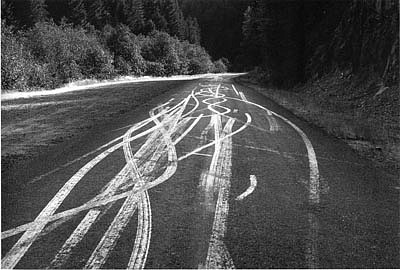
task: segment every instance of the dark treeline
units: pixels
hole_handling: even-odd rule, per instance
[[[197,18],[201,28],[202,44],[213,57],[218,58],[224,57],[228,59],[232,62],[240,52],[240,43],[242,39],[242,28],[243,14],[247,7],[253,3],[251,0],[180,0],[184,13]]]
[[[35,86],[40,82],[44,85],[56,85],[76,78],[113,76],[117,74],[154,75],[189,74],[213,71],[225,71],[228,67],[235,71],[257,70],[257,74],[264,80],[279,86],[288,87],[331,72],[340,72],[345,75],[364,74],[380,77],[385,84],[395,84],[398,80],[398,55],[399,39],[398,0],[345,0],[341,1],[325,0],[31,0],[2,0],[2,33],[2,87],[8,89]],[[212,63],[208,52],[215,59],[221,59]],[[24,71],[20,71],[17,66],[25,67]],[[61,66],[65,72],[58,71]],[[47,69],[47,75],[42,74]]]
[[[177,0],[34,0],[3,0],[3,11],[5,15],[3,18],[16,26],[20,28],[26,28],[33,27],[35,23],[46,18],[51,18],[56,24],[60,24],[63,20],[79,26],[86,26],[90,25],[101,31],[106,25],[115,26],[122,24],[127,25],[133,34],[147,34],[155,30],[166,32],[172,36],[176,36],[180,39],[190,41],[191,43],[200,44],[200,29],[196,18],[188,16],[185,17]]]
[[[348,75],[369,74],[373,73],[379,77],[387,84],[393,84],[398,82],[398,54],[399,38],[398,1],[394,0],[324,1],[295,1],[257,0],[249,4],[244,13],[242,28],[243,39],[241,44],[242,50],[235,62],[242,69],[248,69],[258,65],[265,79],[279,86],[289,87],[314,77],[320,76],[333,71],[338,71]]]
[[[398,80],[398,34],[398,0],[321,0],[181,0],[182,8],[186,13],[197,18],[201,28],[202,38],[202,44],[213,56],[229,58],[233,69],[239,71],[257,69],[264,80],[279,86],[289,87],[293,85],[330,72],[337,71],[346,74],[365,74],[374,73],[386,83],[393,84]]]
[[[167,76],[177,74],[191,74],[226,71],[227,60],[223,59],[213,62],[204,48],[200,46],[201,31],[196,18],[184,15],[177,0],[15,0],[2,0],[2,89],[14,89],[23,90],[35,88],[51,88],[73,80],[89,78],[109,78],[119,75],[148,75]]]

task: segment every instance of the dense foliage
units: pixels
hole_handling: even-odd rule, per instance
[[[202,45],[215,57],[227,57],[236,71],[257,69],[257,73],[267,81],[280,86],[289,86],[332,72],[357,75],[370,74],[381,77],[384,84],[394,84],[398,82],[399,14],[398,0],[347,0],[343,1],[317,0],[206,0],[180,0],[184,13],[198,18],[202,33]]]
[[[231,63],[240,52],[240,43],[242,39],[241,28],[243,17],[243,11],[253,2],[250,0],[182,0],[180,1],[183,12],[189,16],[197,18],[201,31],[201,43],[214,58],[228,58]]]
[[[22,90],[38,88],[52,88],[73,80],[88,78],[104,79],[119,75],[145,75],[168,76],[178,74],[192,74],[212,72],[225,72],[227,68],[226,60],[212,61],[210,56],[200,45],[200,30],[197,19],[189,16],[185,18],[177,0],[137,0],[131,1],[109,0],[70,0],[66,1],[44,0],[36,0],[6,1],[2,0],[2,52],[2,89],[13,89]]]
[[[346,75],[374,74],[382,78],[383,83],[390,84],[398,83],[399,24],[398,1],[392,0],[342,1],[271,1],[256,0],[251,2],[244,12],[242,28],[243,39],[241,44],[242,50],[236,61],[243,70],[258,66],[263,70],[265,79],[280,86],[291,86],[311,78],[320,76],[333,71],[338,71]]]
[[[50,70],[49,74],[39,76],[44,85],[58,84],[66,80],[87,77],[107,77],[115,74],[154,75],[190,74],[202,72],[223,72],[230,68],[237,71],[248,71],[256,68],[258,73],[264,80],[279,86],[289,87],[333,71],[345,74],[372,74],[381,78],[384,84],[398,83],[399,19],[397,0],[330,1],[232,0],[13,0],[2,0],[2,21],[9,27],[4,34],[4,43],[9,43],[16,49],[4,48],[3,60],[18,59],[25,61],[6,65],[3,69],[24,65],[24,71],[3,70],[8,82],[18,81],[11,88],[18,88],[22,85],[32,85],[28,79],[22,81],[16,80],[31,68],[39,75],[41,70]],[[65,58],[56,60],[54,55],[39,56],[33,49],[51,45],[39,39],[52,34],[57,36],[52,42],[69,40],[85,47],[80,49],[80,56],[68,56],[76,51],[65,44],[56,46],[58,53]],[[90,51],[92,62],[99,62],[100,67],[96,70],[88,63],[84,65],[82,61]],[[41,33],[33,40],[32,33],[44,30],[49,33]],[[63,72],[55,70],[64,65],[70,65]],[[220,59],[213,62],[205,49],[215,58]]]

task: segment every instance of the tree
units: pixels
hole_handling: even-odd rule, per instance
[[[127,22],[133,33],[137,34],[141,33],[144,29],[145,25],[144,13],[143,2],[142,0],[132,0],[129,9]]]
[[[244,17],[242,27],[243,40],[247,40],[251,35],[253,27],[253,10],[251,6],[248,6],[243,16]]]
[[[82,0],[69,0],[69,6],[71,10],[71,16],[70,18],[71,22],[75,24],[75,25],[86,26],[87,24],[87,14],[84,2],[86,1]]]
[[[89,14],[90,22],[98,29],[102,29],[108,22],[109,24],[110,15],[108,11],[105,6],[104,0],[94,0],[91,4],[89,8]]]
[[[154,23],[157,30],[166,32],[167,30],[168,32],[168,23],[165,17],[161,14],[160,9],[158,6],[155,8],[155,12],[153,13],[152,20]]]
[[[186,20],[186,40],[193,44],[200,44],[201,39],[200,28],[198,22],[196,18],[188,17]]]
[[[14,25],[16,24],[15,18],[13,12],[14,7],[12,2],[4,0],[1,0],[1,16],[2,20],[4,20],[7,26]]]
[[[184,20],[182,11],[180,8],[177,0],[168,0],[166,4],[167,18],[168,25],[169,29],[169,33],[172,35],[182,39],[184,38],[184,33],[185,29],[183,24],[183,20]]]
[[[31,0],[30,3],[31,19],[33,23],[42,22],[46,20],[48,15],[47,6],[45,2],[45,0]]]

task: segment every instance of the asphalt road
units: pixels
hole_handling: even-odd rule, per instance
[[[385,173],[359,157],[345,144],[300,120],[271,101],[226,77],[216,77],[186,82],[184,88],[171,91],[151,100],[132,114],[128,111],[121,117],[63,145],[19,167],[12,168],[1,181],[7,184],[8,190],[2,190],[2,268],[298,268],[399,268],[399,188],[386,178]],[[20,183],[13,191],[11,180]]]

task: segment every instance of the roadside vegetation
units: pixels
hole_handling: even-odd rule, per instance
[[[37,89],[50,89],[72,81],[83,79],[106,79],[126,75],[140,76],[144,75],[167,76],[182,74],[195,74],[213,72],[225,72],[229,63],[225,58],[213,62],[209,54],[200,44],[200,28],[195,18],[184,17],[177,1],[105,1],[101,0],[89,1],[78,0],[60,1],[29,0],[17,1],[6,1],[2,0],[1,56],[2,60],[1,71],[1,90],[27,91]]]
[[[348,144],[361,153],[378,161],[390,162],[399,168],[400,154],[399,37],[399,11],[398,1],[368,0],[370,1],[294,1],[290,2],[264,1],[255,1],[247,7],[243,14],[241,52],[234,63],[242,68],[254,70],[242,82],[253,84],[256,89],[305,119],[321,127],[331,134],[345,140]]]

